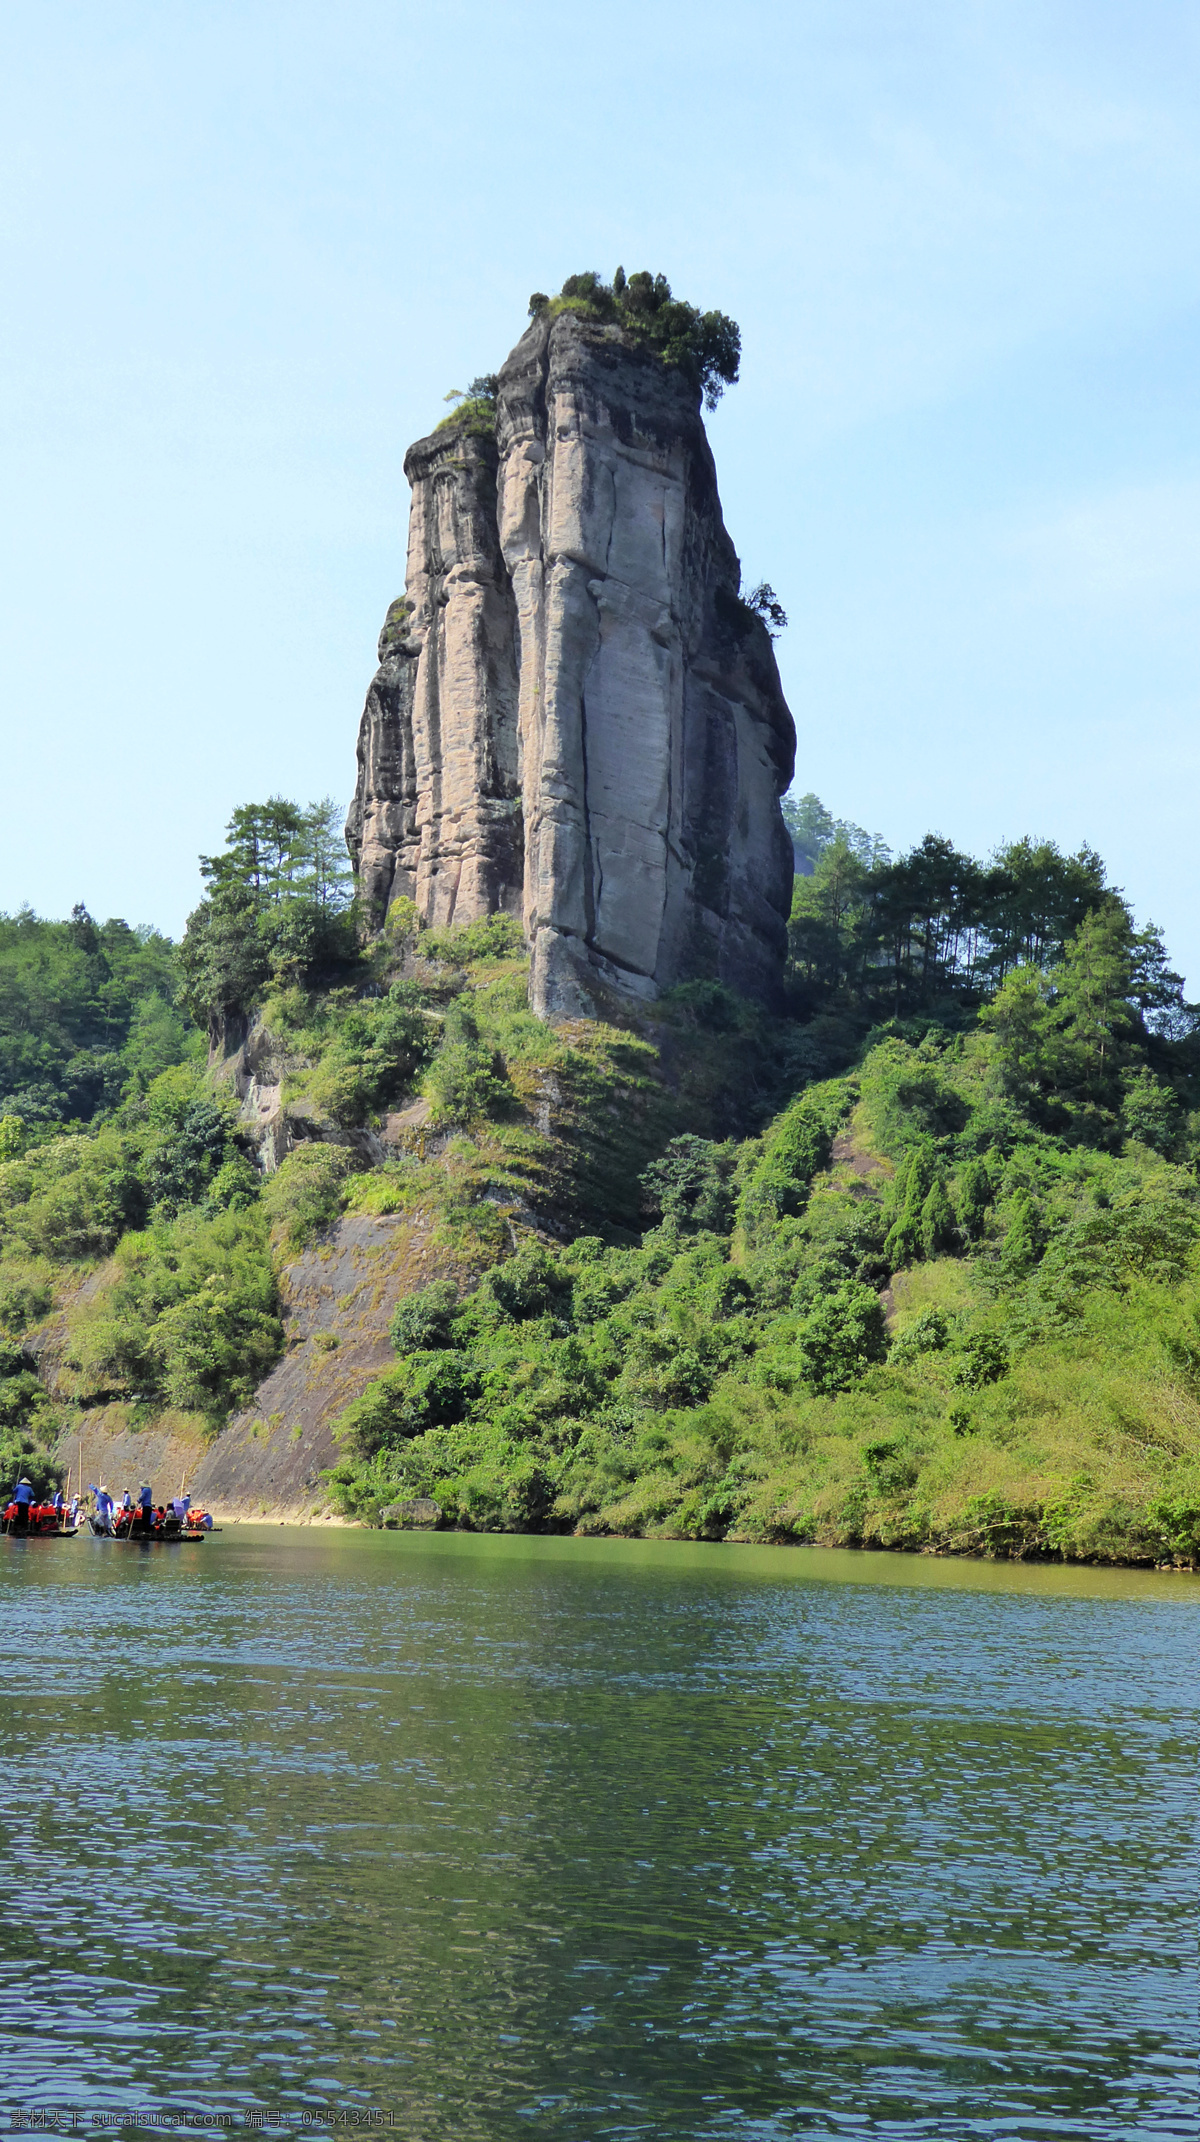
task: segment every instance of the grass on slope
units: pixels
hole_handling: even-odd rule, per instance
[[[561,1250],[529,1243],[461,1305],[417,1302],[397,1330],[398,1364],[347,1413],[334,1489],[345,1511],[373,1520],[393,1502],[431,1494],[456,1524],[1145,1560],[1193,1559],[1200,1540],[1200,1217],[1194,1173],[1133,1144],[1118,1154],[1066,1145],[1021,1119],[996,1091],[985,1038],[933,1035],[923,1044],[885,1038],[850,1077],[809,1087],[758,1138],[733,1149],[696,1138],[676,1140],[677,1168],[660,1179],[663,1220],[633,1249],[586,1237]]]

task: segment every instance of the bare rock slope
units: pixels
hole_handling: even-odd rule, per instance
[[[739,598],[740,567],[724,523],[696,388],[622,331],[566,312],[536,319],[500,371],[494,439],[464,420],[416,443],[405,460],[412,491],[406,596],[390,610],[360,730],[358,787],[347,830],[363,897],[380,921],[392,899],[407,894],[429,923],[463,923],[503,909],[521,914],[532,952],[532,1008],[555,1021],[600,1012],[615,999],[649,999],[680,981],[711,976],[768,1003],[780,988],[793,860],[779,805],[793,771],[795,736],[765,625]]]
[[[341,1456],[334,1430],[344,1409],[395,1357],[387,1332],[397,1301],[436,1278],[452,1278],[465,1287],[475,1276],[434,1246],[429,1218],[419,1212],[406,1217],[348,1215],[337,1221],[324,1237],[282,1269],[280,1281],[287,1350],[255,1393],[255,1403],[213,1439],[206,1439],[186,1416],[164,1417],[150,1429],[136,1427],[127,1403],[92,1408],[64,1437],[55,1455],[64,1467],[84,1461],[84,1477],[120,1490],[148,1477],[160,1500],[186,1484],[198,1506],[208,1506],[220,1519],[287,1518],[301,1522],[324,1512],[327,1499],[322,1473]]]

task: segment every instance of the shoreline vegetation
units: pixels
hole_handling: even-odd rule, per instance
[[[1194,1569],[1200,1548],[1200,1028],[1155,928],[1139,929],[1096,855],[1023,840],[980,863],[932,835],[903,859],[808,796],[787,807],[797,859],[785,1012],[772,1018],[711,980],[692,981],[619,1027],[583,1021],[552,1029],[528,1013],[520,927],[504,915],[451,932],[421,928],[412,902],[396,901],[380,934],[363,940],[332,806],[273,800],[237,811],[181,946],[115,921],[0,918],[0,1465],[51,1486],[55,1451],[103,1420],[133,1433],[176,1431],[218,1457],[234,1418],[253,1436],[311,1436],[300,1416],[256,1419],[257,1394],[293,1346],[296,1274],[319,1280],[347,1229],[371,1221],[389,1241],[425,1244],[398,1302],[361,1312],[386,1360],[345,1386],[311,1506],[351,1522],[809,1545]],[[291,1148],[269,1175],[229,1076],[246,1031],[272,1065]],[[310,1342],[336,1361],[336,1333]]]

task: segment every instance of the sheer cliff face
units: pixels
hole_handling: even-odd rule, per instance
[[[694,392],[682,377],[611,330],[566,315],[531,326],[500,373],[496,445],[450,431],[414,446],[405,465],[413,485],[406,615],[393,605],[360,732],[358,793],[348,829],[364,895],[377,909],[407,891],[430,921],[461,921],[505,907],[520,908],[532,951],[531,1002],[541,1015],[559,1019],[602,1010],[616,998],[650,998],[679,981],[711,975],[768,1002],[779,990],[793,862],[778,803],[791,777],[795,738],[766,629],[737,601],[738,563],[722,521],[714,469]]]
[[[364,901],[380,920],[391,901],[405,894],[414,899],[424,919],[439,926],[468,921],[503,908],[520,913],[523,869],[513,600],[499,551],[496,520],[496,451],[494,442],[451,430],[416,443],[405,458],[405,472],[412,487],[406,595],[390,608],[379,644],[379,663],[360,725],[358,785],[346,832]]]

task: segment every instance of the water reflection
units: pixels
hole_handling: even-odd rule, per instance
[[[0,1560],[10,1695],[0,1739],[7,1845],[31,1908],[10,1897],[0,1958],[9,2100],[99,2109],[288,2107],[291,2131],[328,2104],[388,2107],[408,2138],[728,2138],[750,2142],[823,2135],[1192,2136],[1194,1666],[1200,1587],[1192,1579],[614,1543],[389,1537],[266,1530],[224,1533],[187,1562],[83,1541],[67,1548],[15,1544]]]

